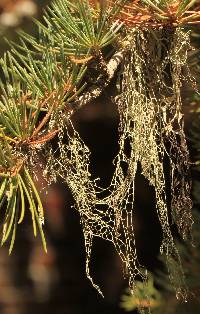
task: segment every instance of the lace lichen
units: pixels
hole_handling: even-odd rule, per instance
[[[134,225],[135,178],[139,164],[143,175],[154,189],[156,198],[156,208],[162,230],[162,240],[160,251],[166,258],[171,280],[176,289],[177,296],[186,300],[187,294],[179,254],[176,247],[170,225],[172,220],[176,225],[181,236],[186,239],[191,235],[192,224],[189,173],[189,158],[184,131],[181,97],[181,88],[183,80],[192,80],[187,65],[187,54],[190,47],[189,33],[173,28],[146,29],[136,28],[129,35],[129,49],[124,59],[119,80],[119,94],[116,98],[120,119],[119,132],[119,152],[114,161],[115,169],[110,185],[106,190],[99,187],[97,180],[93,180],[90,171],[90,151],[74,128],[70,119],[67,123],[58,122],[61,129],[59,140],[59,159],[51,152],[48,159],[47,172],[55,177],[57,173],[62,177],[71,190],[80,216],[85,240],[86,254],[86,269],[87,275],[99,292],[102,293],[91,277],[89,267],[93,240],[95,236],[112,242],[123,263],[125,276],[129,278],[129,286],[133,294],[135,287],[135,278],[139,277],[145,281],[147,277],[147,272],[138,262],[135,242]],[[166,176],[164,164],[164,158],[170,163],[171,175],[171,206],[166,194]],[[64,144],[63,137],[65,131],[69,142]],[[184,66],[187,73],[183,73]]]

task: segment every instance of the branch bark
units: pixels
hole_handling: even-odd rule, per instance
[[[101,95],[103,91],[109,84],[111,80],[114,76],[127,51],[128,44],[126,44],[120,51],[116,52],[113,56],[109,61],[107,65],[106,73],[107,75],[103,77],[100,78],[98,82],[98,86],[96,83],[95,85],[90,87],[89,90],[79,97],[72,103],[67,107],[67,115],[69,119],[77,110],[78,110],[87,104]]]

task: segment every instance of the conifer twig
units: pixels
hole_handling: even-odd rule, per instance
[[[68,117],[70,117],[78,110],[87,104],[101,95],[103,91],[108,85],[114,76],[128,49],[130,42],[128,39],[122,49],[116,52],[110,60],[107,65],[107,75],[103,77],[101,76],[97,84],[96,82],[95,85],[91,86],[89,90],[75,100],[68,108]]]

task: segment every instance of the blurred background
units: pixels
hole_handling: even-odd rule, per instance
[[[168,279],[162,260],[159,256],[160,234],[160,227],[154,212],[154,194],[143,177],[138,174],[136,187],[135,218],[136,241],[140,263],[146,266],[152,274],[145,292],[138,281],[136,297],[132,297],[127,289],[127,282],[123,279],[121,262],[111,245],[100,239],[95,241],[91,264],[91,272],[95,280],[100,286],[105,296],[104,300],[91,285],[85,274],[85,259],[84,242],[78,214],[73,208],[73,199],[68,189],[61,182],[51,186],[48,195],[43,198],[46,212],[46,220],[45,231],[48,244],[48,254],[44,253],[40,241],[33,238],[31,222],[27,216],[27,221],[18,229],[16,243],[12,255],[8,257],[8,249],[4,247],[0,249],[0,314],[89,314],[112,314],[137,313],[138,297],[144,297],[144,306],[146,291],[149,295],[152,313],[173,314],[177,313],[186,314],[193,314],[200,313],[200,229],[199,224],[200,218],[199,211],[200,197],[199,168],[198,163],[200,159],[200,97],[187,86],[183,87],[183,95],[187,137],[192,159],[194,166],[192,167],[194,212],[195,219],[194,234],[196,241],[196,247],[187,246],[177,239],[182,258],[190,293],[188,303],[183,303],[178,301]],[[115,92],[115,80],[98,100],[82,109],[74,117],[74,122],[82,137],[91,150],[91,169],[95,177],[101,177],[101,182],[104,187],[109,184],[113,171],[112,160],[117,155],[118,129],[118,117],[115,106],[111,100]],[[37,31],[32,21],[33,17],[41,18],[43,9],[50,1],[34,0],[0,0],[0,52],[1,58],[8,47],[5,39],[18,41],[17,31],[21,29],[33,34]],[[200,41],[200,31],[199,26],[192,28],[192,39],[197,49],[190,54],[191,65],[195,70],[197,80],[199,75]]]

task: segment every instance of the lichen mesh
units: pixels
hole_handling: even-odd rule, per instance
[[[183,116],[181,112],[181,87],[183,80],[191,80],[187,64],[187,54],[190,47],[189,34],[184,32],[180,29],[162,29],[152,30],[135,28],[131,33],[130,48],[124,59],[119,86],[119,94],[116,98],[120,119],[119,132],[119,152],[114,161],[115,169],[110,185],[106,190],[99,187],[98,180],[93,180],[90,173],[90,151],[82,140],[69,119],[67,125],[63,121],[63,113],[58,116],[58,123],[61,130],[59,137],[59,157],[49,152],[47,170],[49,174],[58,173],[65,181],[71,190],[79,213],[84,234],[86,251],[86,268],[87,276],[101,294],[100,288],[93,281],[90,275],[89,266],[93,240],[95,236],[112,242],[124,265],[124,274],[128,277],[130,289],[134,293],[135,279],[139,277],[145,281],[148,272],[138,263],[135,243],[134,228],[134,197],[136,172],[139,164],[144,176],[154,188],[156,199],[156,208],[162,230],[162,242],[160,251],[166,258],[171,280],[176,289],[177,295],[186,298],[186,292],[179,254],[176,248],[170,226],[171,220],[176,224],[181,235],[186,239],[190,234],[192,225],[189,174],[189,157],[183,127]],[[171,175],[171,207],[167,204],[164,159],[170,163]],[[67,134],[68,142],[64,145],[63,134]]]

